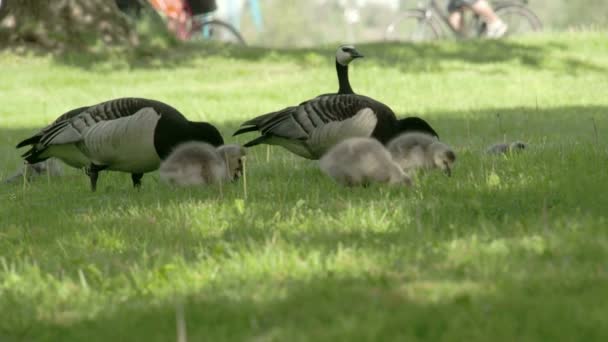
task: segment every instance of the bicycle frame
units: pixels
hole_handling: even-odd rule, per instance
[[[446,6],[442,6],[437,0],[428,0],[427,4],[423,7],[419,6],[420,10],[424,10],[426,18],[430,18],[434,16],[438,17],[443,24],[448,27],[451,32],[458,37],[464,37],[463,32],[455,30],[449,22],[449,13],[442,8]]]
[[[449,21],[449,14],[445,8],[445,4],[441,4],[436,0],[429,0],[427,4],[424,8],[420,10],[424,10],[427,17],[431,17],[434,15],[436,15],[444,25],[448,27],[451,32],[456,36],[460,38],[465,38],[466,34],[464,30],[462,31],[458,31],[452,27]],[[473,14],[474,21],[479,21],[479,14]],[[519,0],[526,3],[529,0]],[[467,25],[463,25],[463,29],[464,27]]]

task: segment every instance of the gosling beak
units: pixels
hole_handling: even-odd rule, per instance
[[[451,170],[448,166],[445,170],[446,175],[449,177],[451,177]]]

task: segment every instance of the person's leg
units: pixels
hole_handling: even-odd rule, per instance
[[[460,32],[462,28],[463,14],[462,10],[459,10],[455,11],[449,12],[448,21],[450,25],[455,31]]]
[[[498,38],[502,36],[506,33],[508,27],[496,14],[491,6],[487,0],[476,0],[469,5],[472,11],[481,16],[485,20],[487,27],[486,31],[486,35],[491,38]]]
[[[462,28],[463,16],[463,7],[466,3],[462,0],[450,0],[448,3],[448,23],[455,31],[460,32]]]
[[[477,14],[478,14],[485,19],[486,23],[490,24],[496,22],[494,21],[500,20],[490,5],[487,0],[477,0],[470,5],[470,8]]]

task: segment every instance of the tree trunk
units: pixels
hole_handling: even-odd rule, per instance
[[[113,0],[0,0],[1,4],[0,13],[0,47],[12,44],[27,43],[32,43],[46,48],[59,49],[71,46],[83,47],[95,45],[99,40],[107,44],[126,45],[134,45],[138,42],[136,32],[130,25],[126,17],[121,13]]]

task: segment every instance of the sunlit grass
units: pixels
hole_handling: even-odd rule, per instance
[[[419,176],[412,190],[374,185],[365,189],[345,189],[323,176],[316,162],[299,159],[277,147],[249,149],[246,198],[242,181],[214,188],[173,189],[159,182],[157,172],[144,176],[142,191],[133,191],[127,174],[101,172],[97,194],[89,192],[87,178],[79,171],[66,169],[66,176],[0,186],[0,341],[167,340],[176,339],[175,304],[182,301],[189,340],[455,340],[605,340],[608,336],[608,238],[606,209],[608,205],[608,48],[599,32],[533,37],[516,41],[443,43],[422,46],[370,44],[357,47],[368,57],[355,63],[350,75],[354,90],[388,103],[401,117],[411,113],[425,117],[458,153],[457,166],[452,179],[438,172]],[[334,48],[275,51],[253,48],[242,50],[207,45],[182,48],[163,57],[129,55],[121,60],[115,56],[25,57],[7,53],[0,55],[3,71],[0,95],[0,179],[11,174],[20,164],[15,144],[68,109],[120,96],[141,96],[167,101],[192,119],[208,120],[218,126],[228,141],[245,142],[250,136],[230,137],[242,120],[338,89],[331,58]],[[507,156],[485,156],[486,146],[505,140],[524,140],[531,145],[524,153]]]

